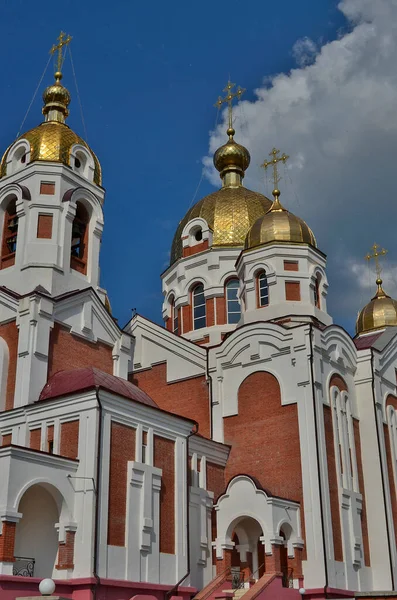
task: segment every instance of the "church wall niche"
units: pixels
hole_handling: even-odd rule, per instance
[[[239,474],[246,474],[256,480],[269,494],[298,502],[300,503],[302,520],[302,537],[305,538],[299,428],[298,421],[297,404],[282,405],[279,381],[269,372],[260,371],[251,374],[241,384],[238,391],[238,414],[234,416],[224,417],[224,443],[232,446],[225,473],[226,483]],[[261,440],[260,444],[255,440]]]
[[[199,431],[202,436],[209,437],[210,433],[210,425],[208,387],[204,375],[170,383],[167,383],[167,367],[166,363],[156,365],[151,368],[135,373],[129,374],[129,380],[144,391],[157,403],[160,408],[187,418],[195,420],[199,423]]]
[[[76,459],[78,456],[78,449],[79,427],[79,420],[74,420],[61,423],[60,428],[60,455],[69,458]]]
[[[384,423],[384,434],[387,468],[392,514],[395,537],[397,530],[397,504],[396,481],[395,472],[393,468],[393,463],[396,459],[393,455],[393,444],[395,444],[395,440],[393,440],[393,435],[395,432],[390,424],[391,411],[397,411],[397,398],[390,394],[387,398],[386,402],[388,421],[388,423]]]
[[[334,559],[337,561],[343,561],[342,535],[340,515],[339,504],[339,494],[335,453],[333,428],[331,408],[324,405],[323,409],[325,437],[326,450],[330,500],[334,551]]]
[[[56,322],[50,334],[48,370],[48,379],[58,371],[89,367],[94,367],[113,375],[113,370],[112,347],[100,341],[94,343],[71,334],[68,328]]]
[[[18,329],[14,320],[8,323],[0,325],[0,336],[8,346],[9,357],[8,362],[8,372],[7,383],[5,387],[5,410],[11,410],[14,406],[14,398],[16,378],[16,373],[18,353]]]
[[[357,466],[360,493],[362,494],[362,503],[361,522],[363,542],[364,558],[364,562],[365,566],[371,566],[370,557],[368,530],[367,517],[365,493],[363,472],[361,450],[360,429],[360,425],[358,419],[353,418],[354,443],[355,443]]]
[[[154,435],[154,466],[162,470],[160,498],[160,531],[159,540],[160,552],[171,554],[175,554],[175,441]]]
[[[127,484],[127,462],[135,460],[135,449],[136,429],[113,421],[111,425],[110,454],[109,490],[108,507],[108,545],[125,547],[126,534],[126,506]]]

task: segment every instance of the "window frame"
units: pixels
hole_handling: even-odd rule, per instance
[[[265,268],[256,273],[256,277],[257,299],[257,308],[261,308],[269,306],[270,300],[269,286],[268,282],[268,278]],[[262,290],[261,279],[264,275],[265,284]],[[262,303],[262,298],[267,298],[267,303]],[[266,294],[262,294],[263,290],[265,290],[268,292]]]
[[[205,328],[207,326],[206,309],[206,301],[204,293],[204,285],[201,283],[196,283],[191,290],[191,296],[192,318],[192,326],[193,330],[197,330]],[[198,316],[195,315],[195,310],[204,307],[204,315]],[[203,303],[196,305],[196,299],[199,295],[203,297]],[[201,320],[204,319],[204,324],[197,327],[197,321]],[[197,292],[198,289],[201,292]]]
[[[231,277],[226,281],[225,286],[225,298],[226,316],[226,320],[227,324],[237,324],[241,317],[241,305],[238,299],[239,280],[237,277]],[[235,311],[229,310],[229,303],[237,303],[239,310]],[[229,298],[229,290],[236,290],[235,298]],[[235,321],[230,321],[230,315],[235,315],[237,314],[239,318]],[[238,284],[235,286],[231,288],[231,284]]]

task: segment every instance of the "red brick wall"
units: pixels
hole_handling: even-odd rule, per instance
[[[277,379],[268,372],[256,372],[247,377],[240,386],[238,393],[238,415],[224,418],[224,442],[232,446],[225,473],[226,484],[233,476],[249,472],[271,495],[278,496],[299,502],[302,510],[302,534],[304,538],[304,516],[301,465],[297,404],[282,406],[280,388]],[[263,459],[263,448],[266,448],[266,460]],[[260,443],[253,443],[253,440],[260,440]]]
[[[342,538],[339,505],[339,496],[337,475],[334,442],[334,437],[331,408],[324,405],[324,423],[328,473],[330,499],[331,513],[333,531],[334,557],[335,561],[343,561]]]
[[[41,448],[41,428],[37,428],[30,431],[30,448],[36,450],[40,450]]]
[[[92,343],[88,341],[71,334],[68,328],[56,323],[50,335],[48,376],[50,377],[59,370],[64,370],[88,367],[92,366],[113,375],[113,369],[112,348],[103,342]]]
[[[16,523],[12,522],[2,522],[2,532],[0,536],[0,561],[9,562],[14,562],[14,549],[15,543]]]
[[[298,262],[294,261],[292,261],[284,260],[284,270],[289,271],[297,271],[299,270],[298,266]]]
[[[171,440],[166,439],[158,436],[154,436],[154,466],[162,469],[162,480],[160,496],[160,552],[172,554],[175,554],[175,443]]]
[[[204,436],[209,437],[210,433],[210,422],[208,389],[208,385],[205,380],[205,376],[196,377],[173,383],[167,383],[166,378],[166,362],[155,366],[150,369],[132,374],[129,377],[130,381],[146,392],[157,403],[159,407],[170,412],[195,420],[199,423],[199,432]]]
[[[54,195],[55,193],[55,183],[51,182],[41,182],[40,185],[40,194],[50,195]]]
[[[72,421],[61,423],[60,428],[60,455],[64,456],[69,458],[76,459],[78,455],[79,424],[79,420]]]
[[[8,346],[9,352],[9,364],[6,394],[6,400],[5,409],[10,411],[14,406],[14,399],[16,376],[18,345],[18,331],[15,320],[6,324],[0,325],[0,336],[4,339]]]
[[[52,233],[53,215],[40,214],[38,215],[37,232],[37,238],[48,239],[52,239]]]
[[[302,501],[302,487],[300,449],[297,410],[297,404],[282,406],[279,383],[272,374],[264,372],[256,372],[246,378],[240,386],[238,393],[238,415],[224,418],[224,439],[226,444],[231,444],[232,448],[226,468],[226,482],[236,475],[248,472],[253,476],[273,495],[298,501]],[[263,448],[266,448],[266,460],[263,460]],[[253,444],[252,440],[260,440],[260,444]]]
[[[203,240],[202,243],[189,247],[184,247],[183,250],[183,257],[185,257],[193,255],[208,249],[209,248],[209,244],[208,240]]]
[[[208,327],[215,325],[215,300],[214,298],[210,298],[206,300],[206,322]]]
[[[300,282],[285,282],[285,296],[287,301],[300,301],[301,299],[300,288]]]
[[[186,305],[182,307],[181,306],[182,324],[182,332],[184,333],[188,332],[192,330],[192,312],[191,307],[190,305]]]
[[[110,456],[109,493],[108,516],[108,544],[115,546],[125,546],[126,503],[127,481],[127,462],[135,459],[135,441],[136,431],[132,428],[118,423],[112,422],[111,427]]]
[[[225,480],[225,469],[221,466],[207,461],[206,475],[207,483],[207,490],[208,490],[214,493],[214,503],[216,503],[219,497],[225,490],[226,483]]]
[[[12,434],[7,434],[2,436],[2,446],[6,446],[11,444],[12,436]]]
[[[75,531],[66,531],[65,536],[65,542],[59,544],[58,553],[58,560],[55,568],[59,570],[62,569],[74,569],[74,549],[75,535]]]
[[[366,504],[363,473],[360,437],[360,427],[358,419],[353,419],[354,438],[356,454],[358,476],[359,486],[359,490],[362,495],[363,502],[362,507],[361,521],[364,552],[364,560],[365,566],[370,566],[370,556],[369,545],[368,530],[366,508]]]
[[[347,386],[345,382],[340,375],[334,374],[331,378],[329,386],[330,388],[334,386],[338,388],[341,391],[346,391],[348,390]]]
[[[216,321],[217,325],[222,325],[226,323],[226,301],[224,296],[220,297],[216,297]]]
[[[384,423],[384,434],[386,450],[387,464],[388,477],[390,489],[391,505],[392,510],[392,514],[395,536],[397,536],[397,503],[395,483],[394,475],[393,470],[393,462],[391,450],[391,443],[388,425]]]

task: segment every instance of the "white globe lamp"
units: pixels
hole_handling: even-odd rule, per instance
[[[304,595],[306,591],[305,588],[301,588],[300,587],[299,592],[302,597]]]
[[[43,597],[44,596],[50,596],[54,593],[55,589],[55,584],[53,580],[49,578],[46,578],[41,581],[39,585],[39,590]]]

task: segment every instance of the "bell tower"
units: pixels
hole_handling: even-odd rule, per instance
[[[104,192],[99,161],[87,143],[68,127],[66,120],[69,114],[70,94],[61,82],[65,50],[72,38],[61,33],[56,44],[50,49],[55,59],[55,82],[45,89],[43,96],[43,109],[44,121],[36,127],[18,137],[7,149],[0,163],[0,226],[1,244],[0,267],[0,284],[21,294],[27,293],[39,286],[53,296],[92,286],[103,298],[105,294],[99,287],[99,254],[103,225],[103,210]]]

